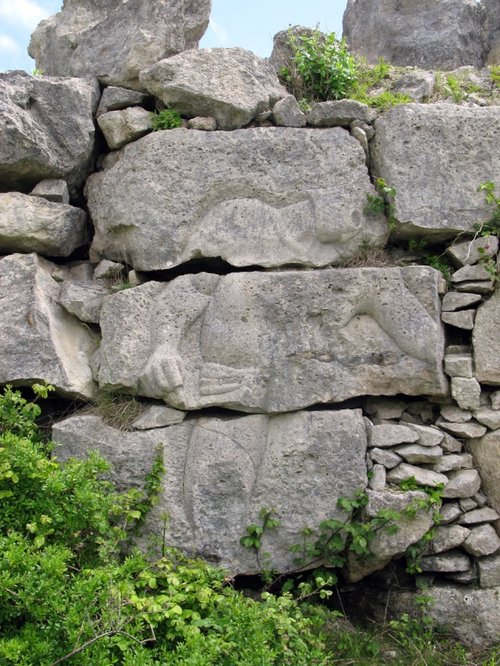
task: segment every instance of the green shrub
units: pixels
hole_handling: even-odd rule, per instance
[[[178,111],[171,109],[165,109],[160,111],[156,111],[151,114],[152,126],[154,131],[164,130],[177,128],[182,125],[182,119]]]

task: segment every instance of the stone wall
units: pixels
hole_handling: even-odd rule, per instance
[[[324,518],[346,519],[336,500],[367,491],[366,520],[387,508],[400,512],[427,496],[418,489],[442,487],[441,520],[420,562],[423,577],[434,584],[439,600],[473,594],[475,603],[458,633],[469,642],[492,643],[500,636],[499,609],[480,620],[500,586],[500,466],[499,461],[500,405],[499,292],[497,284],[498,228],[489,224],[496,207],[485,199],[484,183],[500,192],[500,111],[496,90],[462,103],[407,104],[382,112],[348,100],[315,104],[306,115],[280,85],[270,64],[239,48],[183,52],[154,64],[146,57],[132,87],[130,76],[114,74],[101,94],[96,79],[33,77],[17,72],[0,75],[0,299],[2,339],[0,382],[24,386],[43,379],[55,385],[60,396],[98,404],[103,394],[130,399],[141,413],[120,430],[98,413],[78,413],[55,424],[53,434],[60,460],[98,448],[113,464],[113,476],[120,486],[140,486],[160,446],[167,470],[161,500],[148,521],[150,535],[165,529],[169,543],[226,567],[231,574],[257,574],[262,563],[239,539],[264,507],[275,509],[282,526],[264,535],[270,568],[286,573],[295,567],[290,547],[301,540],[304,526],[316,530]],[[344,577],[353,584],[399,559],[433,527],[433,512],[423,503],[412,518],[401,515],[395,535],[381,530],[371,545],[371,558],[350,558]],[[150,108],[174,102],[184,116],[182,128],[152,133]],[[385,204],[376,190],[377,178],[396,191]],[[453,267],[445,277],[435,266],[443,267],[443,255]],[[432,72],[416,72],[422,81],[436,83]],[[469,71],[480,82],[488,73]],[[206,70],[211,72],[210,90],[206,90]]]

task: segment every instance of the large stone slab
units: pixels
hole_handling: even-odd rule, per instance
[[[494,509],[500,513],[500,431],[498,430],[487,434],[483,438],[468,440],[467,447],[473,457],[481,478],[483,491],[488,495],[489,502]]]
[[[248,124],[260,113],[271,109],[277,101],[287,96],[288,92],[279,82],[275,71],[268,61],[243,48],[228,48],[194,49],[160,61],[141,72],[140,81],[142,86],[169,106],[190,117],[209,116],[216,118],[218,129],[233,130]]]
[[[96,76],[103,84],[139,88],[139,72],[146,67],[162,59],[187,49],[196,48],[207,27],[211,8],[211,0],[99,0],[64,0],[63,10],[41,22],[33,34],[29,47],[29,54],[35,59],[37,66],[46,74],[53,76]]]
[[[110,259],[125,260],[139,270],[167,269],[193,258],[220,257],[236,266],[298,264],[321,266],[342,261],[358,251],[362,243],[379,244],[385,241],[387,228],[383,217],[364,213],[368,194],[374,194],[366,169],[364,153],[357,141],[341,128],[319,131],[289,128],[262,128],[223,133],[180,129],[151,134],[126,147],[112,167],[89,178],[87,188],[88,203],[96,229],[93,250]]]
[[[51,257],[61,256],[66,257],[88,240],[87,216],[83,210],[61,203],[51,202],[39,197],[26,195],[16,192],[0,193],[0,252],[8,253],[13,252],[34,252]]]
[[[393,0],[349,0],[343,19],[343,31],[351,49],[374,65],[381,56],[395,65],[416,66],[424,68],[449,70],[468,65],[480,67],[484,64],[486,41],[483,12],[475,0]]]
[[[41,180],[51,178],[61,178],[67,181],[73,198],[78,195],[78,191],[91,169],[93,159],[95,130],[93,116],[98,104],[100,93],[98,82],[93,79],[62,79],[43,77],[33,77],[24,72],[15,71],[0,74],[0,191],[17,190],[28,192]]]
[[[441,394],[446,393],[446,381],[442,372],[443,335],[439,317],[439,273],[427,267],[331,269],[308,272],[298,271],[238,273],[222,276],[211,274],[184,275],[168,283],[151,282],[105,299],[100,321],[103,334],[97,377],[101,385],[162,399],[179,408],[194,409],[217,405],[250,412],[278,412],[295,410],[316,403],[339,402],[358,395]]]
[[[398,234],[404,238],[423,236],[437,240],[446,240],[465,230],[472,230],[474,224],[489,219],[493,208],[485,202],[484,192],[477,191],[482,182],[493,181],[500,190],[500,152],[497,148],[500,122],[500,107],[467,107],[441,103],[430,105],[409,104],[396,107],[379,116],[375,123],[376,135],[370,146],[374,172],[396,190],[394,214],[399,222]]]
[[[273,416],[254,415],[231,419],[210,417],[189,419],[178,425],[134,433],[118,431],[104,424],[99,417],[90,415],[72,417],[54,426],[53,438],[57,445],[56,454],[59,459],[82,456],[87,450],[98,450],[108,458],[114,467],[113,477],[123,486],[140,486],[151,466],[157,447],[161,446],[167,471],[159,503],[148,520],[147,532],[161,534],[162,526],[161,514],[169,515],[165,537],[168,544],[205,558],[226,568],[233,574],[259,572],[260,565],[254,551],[240,545],[239,541],[250,524],[260,524],[259,513],[262,508],[274,509],[281,523],[278,529],[268,531],[263,537],[262,552],[270,553],[264,564],[277,572],[293,569],[296,555],[290,552],[290,546],[302,542],[301,530],[306,526],[316,529],[325,518],[345,519],[346,515],[335,506],[339,497],[351,497],[367,484],[365,461],[366,435],[361,410],[325,411]]]
[[[50,275],[58,267],[32,254],[14,254],[0,260],[0,337],[2,341],[0,348],[0,382],[28,386],[37,381],[46,381],[52,384],[65,396],[87,398],[93,395],[94,385],[88,360],[95,349],[97,341],[89,329],[68,313],[56,302],[60,286]]]
[[[473,333],[473,343],[475,367],[475,376],[478,381],[488,384],[500,385],[500,340],[498,333],[500,322],[500,288],[497,287],[491,298],[480,305],[477,311]]]

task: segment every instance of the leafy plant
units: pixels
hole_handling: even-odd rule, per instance
[[[495,86],[500,87],[500,65],[492,65],[490,69],[490,76],[492,81]]]
[[[167,109],[169,108],[151,113],[151,118],[153,130],[156,131],[172,129],[180,127],[182,124],[182,119],[178,111],[174,109]]]
[[[388,221],[389,229],[394,230],[398,224],[395,215],[395,202],[396,190],[387,184],[383,178],[379,177],[375,179],[375,188],[377,192],[377,195],[367,194],[367,203],[365,206],[364,211],[369,214],[378,215],[384,213],[386,214]]]

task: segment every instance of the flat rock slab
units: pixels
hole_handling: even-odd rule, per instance
[[[479,470],[483,486],[483,490],[487,494],[490,504],[496,511],[500,513],[500,431],[498,430],[487,434],[480,439],[469,440],[468,444],[468,448],[474,459],[475,464]]]
[[[60,286],[51,276],[51,271],[57,267],[33,254],[14,254],[0,260],[0,336],[2,343],[0,350],[0,383],[13,383],[17,385],[30,386],[35,382],[44,380],[54,385],[61,393],[70,397],[90,398],[94,390],[89,360],[97,345],[97,340],[87,327],[65,311],[57,302]]]
[[[223,566],[232,574],[256,574],[260,568],[253,551],[240,545],[239,541],[250,524],[259,524],[259,512],[263,507],[274,508],[281,523],[279,528],[265,532],[261,550],[269,554],[268,566],[279,573],[293,569],[296,555],[290,552],[290,546],[301,542],[301,531],[306,525],[314,529],[326,518],[346,519],[346,515],[335,506],[338,497],[351,497],[367,484],[365,463],[366,435],[361,410],[307,412],[276,416],[254,415],[231,419],[210,417],[186,420],[181,424],[153,430],[132,433],[119,431],[105,425],[99,417],[90,415],[72,417],[54,426],[53,433],[57,458],[80,457],[88,450],[99,450],[113,465],[115,478],[124,486],[141,486],[152,464],[157,448],[160,443],[167,471],[159,503],[148,519],[147,531],[161,533],[161,514],[169,514],[166,538],[168,544]]]
[[[168,0],[83,0],[65,0],[62,11],[41,22],[33,34],[28,51],[43,72],[52,76],[96,76],[103,84],[131,88],[139,88],[139,72],[146,67],[162,59],[187,49],[196,48],[207,27],[211,8],[211,0],[183,0],[175,2]]]
[[[399,222],[397,233],[404,238],[425,236],[434,240],[447,240],[466,230],[471,231],[474,224],[491,217],[492,207],[485,203],[484,192],[477,191],[480,184],[493,180],[498,191],[500,187],[500,152],[497,148],[500,122],[500,107],[467,107],[441,103],[432,105],[412,104],[397,106],[378,117],[375,123],[376,135],[371,144],[371,154],[374,172],[396,191],[394,215]]]
[[[473,342],[475,366],[475,374],[477,381],[489,384],[500,385],[500,340],[498,334],[500,323],[500,289],[497,287],[491,298],[480,305],[477,311],[473,333]]]
[[[17,71],[0,74],[0,191],[14,190],[29,191],[41,180],[51,178],[61,178],[67,181],[73,198],[78,196],[79,190],[91,169],[94,149],[95,127],[92,119],[100,97],[99,83],[93,79],[63,79],[43,77],[33,77],[23,72]]]
[[[357,252],[363,243],[382,244],[388,235],[385,218],[364,213],[368,194],[374,194],[367,172],[363,150],[355,139],[341,128],[319,131],[289,128],[260,128],[230,132],[203,132],[181,129],[153,133],[127,146],[112,167],[89,177],[87,188],[88,203],[96,230],[92,249],[109,259],[125,260],[137,270],[146,271],[167,269],[194,258],[219,257],[235,266],[299,264],[309,266],[321,266],[345,260]]]
[[[248,412],[274,412],[291,411],[316,403],[339,402],[358,395],[444,394],[447,383],[442,372],[443,336],[439,320],[438,272],[426,267],[330,269],[307,272],[236,273],[225,276],[210,274],[184,275],[168,283],[153,282],[113,295],[105,300],[100,321],[103,335],[97,376],[100,384],[110,388],[131,390],[141,395],[163,399],[174,407],[192,409],[218,405]]]

